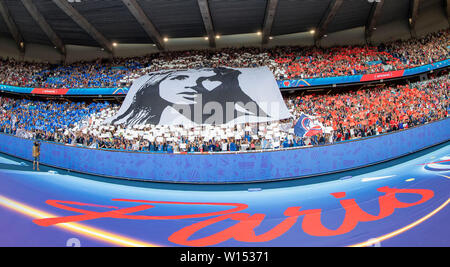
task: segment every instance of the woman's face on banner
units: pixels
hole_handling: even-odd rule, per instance
[[[159,92],[161,97],[167,101],[176,104],[183,105],[187,105],[196,104],[196,98],[201,93],[198,89],[198,82],[201,78],[201,83],[202,89],[207,89],[205,90],[211,91],[218,87],[222,83],[217,81],[209,81],[207,77],[212,77],[216,75],[215,71],[209,70],[197,70],[193,71],[178,71],[174,72],[161,82],[159,86]]]

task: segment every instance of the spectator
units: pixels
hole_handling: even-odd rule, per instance
[[[33,144],[32,150],[33,162],[33,170],[35,170],[35,168],[38,172],[40,169],[39,170],[40,153],[40,143],[37,141],[36,140]]]

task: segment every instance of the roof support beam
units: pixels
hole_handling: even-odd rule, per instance
[[[0,15],[3,17],[6,24],[13,38],[14,39],[21,54],[25,54],[25,43],[23,38],[15,22],[14,21],[4,0],[0,0]]]
[[[326,34],[328,27],[328,26],[334,18],[342,4],[343,4],[343,0],[332,0],[328,7],[328,8],[321,20],[318,26],[314,36],[314,41],[316,45],[319,43],[321,38]]]
[[[215,33],[211,15],[209,7],[208,0],[197,0],[198,4],[202,17],[204,23],[205,29],[207,33],[210,47],[212,48],[216,47],[215,38]]]
[[[408,19],[411,36],[412,38],[416,38],[417,36],[415,26],[419,11],[419,4],[420,0],[410,0],[409,17],[409,19]]]
[[[54,3],[64,12],[87,33],[95,40],[109,53],[113,53],[113,47],[111,42],[106,38],[87,21],[75,8],[73,8],[67,0],[53,0]]]
[[[377,21],[381,13],[382,8],[384,4],[384,0],[379,0],[379,2],[374,2],[372,5],[371,12],[370,10],[369,18],[365,27],[365,35],[366,43],[369,44],[371,43],[371,38],[374,30],[376,29]]]
[[[278,0],[269,0],[267,4],[262,34],[262,44],[267,44],[272,30],[272,27],[274,19],[278,4]]]
[[[129,10],[132,15],[133,15],[143,28],[144,30],[150,38],[158,48],[160,50],[164,50],[164,46],[163,39],[158,31],[154,25],[150,20],[137,2],[136,0],[121,0],[124,4]]]
[[[44,17],[39,11],[32,1],[33,0],[21,0],[23,4],[29,13],[44,32],[55,47],[59,50],[61,54],[65,57],[66,53],[66,51],[65,46],[63,42],[50,26],[47,22]]]

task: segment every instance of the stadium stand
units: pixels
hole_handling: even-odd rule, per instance
[[[450,106],[449,76],[445,75],[433,79],[408,85],[400,85],[392,87],[379,86],[376,88],[325,95],[316,95],[312,94],[285,98],[285,102],[293,115],[292,119],[274,122],[254,124],[239,124],[234,126],[218,125],[208,125],[189,128],[181,126],[147,125],[135,125],[131,127],[104,124],[104,120],[117,112],[120,106],[116,104],[105,102],[93,102],[89,104],[82,102],[35,101],[0,97],[0,131],[26,138],[34,138],[49,141],[95,148],[169,153],[174,152],[206,152],[239,151],[286,148],[303,146],[328,144],[382,134],[423,124],[447,117]],[[295,132],[295,126],[302,114],[308,114],[310,119],[322,128],[317,134],[309,136],[298,136]]]

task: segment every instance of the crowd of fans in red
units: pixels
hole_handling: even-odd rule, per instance
[[[81,62],[69,65],[52,65],[40,63],[30,63],[20,62],[10,59],[0,59],[0,84],[29,87],[60,88],[115,87],[129,86],[134,79],[147,72],[165,69],[179,69],[222,66],[235,67],[251,67],[266,66],[270,68],[277,79],[310,78],[373,73],[391,70],[403,69],[431,63],[447,59],[449,42],[448,37],[449,29],[431,34],[419,39],[413,39],[382,44],[376,47],[366,46],[352,46],[327,48],[307,47],[279,47],[263,49],[259,48],[232,48],[215,51],[209,50],[164,52],[136,58],[116,58],[111,62],[103,62],[99,59],[95,62]]]

